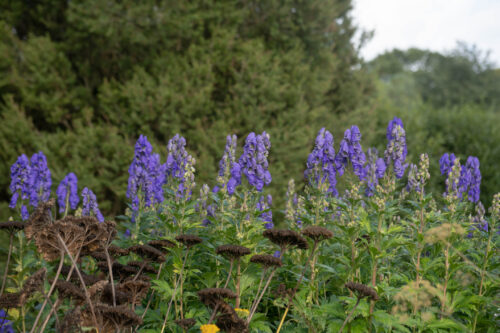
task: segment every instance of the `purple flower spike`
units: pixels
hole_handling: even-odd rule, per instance
[[[184,177],[185,170],[184,169],[188,155],[188,153],[185,148],[186,142],[185,138],[177,134],[173,138],[169,140],[167,147],[168,153],[166,167],[167,176],[169,176],[180,179]]]
[[[360,142],[361,138],[361,134],[359,128],[355,125],[346,130],[344,134],[344,139],[341,141],[339,151],[336,156],[335,159],[336,170],[339,176],[342,176],[349,161],[351,162],[355,176],[356,174],[361,181],[366,175],[364,166],[366,162],[366,158],[365,154],[362,149]]]
[[[368,160],[366,165],[364,169],[366,183],[367,187],[365,191],[366,196],[372,197],[378,184],[378,180],[384,176],[386,168],[383,158],[378,158],[378,151],[374,148],[369,148],[367,152]]]
[[[394,119],[389,122],[387,130],[387,136],[388,142],[387,147],[384,153],[384,157],[386,166],[393,165],[394,173],[398,179],[402,178],[407,167],[409,165],[405,163],[407,153],[406,134],[403,125],[402,120],[394,116]]]
[[[163,202],[164,198],[163,191],[163,186],[165,182],[165,170],[166,166],[161,164],[159,154],[153,154],[153,149],[146,136],[141,135],[136,143],[135,148],[134,158],[129,168],[129,176],[127,192],[127,198],[132,199],[132,207],[135,213],[139,208],[140,197],[142,198],[146,207],[150,207],[156,204]]]
[[[227,135],[225,148],[224,153],[219,163],[219,171],[217,180],[218,184],[214,187],[213,192],[216,193],[221,189],[227,187],[229,194],[233,194],[236,186],[238,185],[241,180],[241,172],[236,162],[236,157],[237,135]],[[231,182],[231,189],[229,189],[229,179],[234,178]]]
[[[15,332],[12,326],[12,322],[11,321],[7,319],[7,313],[5,310],[1,309],[0,312],[0,333],[13,333]]]
[[[30,187],[31,187],[30,194],[30,204],[34,207],[38,206],[39,201],[47,201],[50,196],[50,191],[52,183],[51,178],[51,173],[47,165],[47,161],[45,155],[40,151],[39,153],[35,153],[31,158]]]
[[[104,218],[100,211],[98,207],[97,200],[95,195],[91,190],[86,187],[82,190],[83,205],[82,210],[82,215],[85,216],[91,216],[91,214],[95,214],[93,215],[100,221],[98,222],[103,222]]]
[[[9,188],[12,193],[12,197],[9,206],[11,208],[15,208],[17,204],[19,197],[23,200],[29,199],[30,193],[30,177],[31,169],[27,155],[22,154],[11,167],[11,182]]]
[[[241,184],[241,172],[247,177],[249,184],[255,187],[258,192],[262,191],[263,187],[270,184],[272,180],[271,174],[268,169],[269,165],[267,159],[271,145],[268,134],[265,132],[259,135],[252,132],[247,136],[244,147],[244,152],[240,157],[238,162],[233,164],[231,168],[231,177],[228,183],[228,193],[232,194],[237,186]]]
[[[477,203],[479,200],[480,193],[481,175],[479,167],[480,167],[479,159],[477,157],[469,156],[467,160],[465,168],[469,174],[469,182],[468,199],[472,202]]]
[[[257,204],[257,210],[262,211],[270,208],[272,204],[272,196],[268,194],[266,198],[267,202],[264,200],[264,196],[261,196]],[[266,229],[272,229],[274,226],[272,218],[272,211],[270,210],[266,212],[263,212],[260,216],[261,220],[265,223],[264,225]]]
[[[333,146],[333,135],[323,127],[318,133],[315,146],[313,150],[309,155],[304,175],[310,185],[319,188],[326,182],[328,182],[327,192],[337,197],[338,193],[336,186],[335,150]]]
[[[79,202],[79,199],[77,187],[77,176],[73,173],[69,173],[61,182],[58,187],[56,192],[59,208],[59,212],[62,213],[66,210],[66,203],[68,202],[70,208],[74,210],[77,206]]]
[[[451,170],[451,168],[456,157],[455,156],[453,153],[449,154],[448,153],[444,153],[440,159],[439,161],[440,167],[440,171],[442,175],[448,175],[448,174]]]

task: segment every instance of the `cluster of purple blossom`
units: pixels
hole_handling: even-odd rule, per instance
[[[387,145],[383,158],[379,157],[376,148],[371,148],[364,152],[361,145],[361,132],[357,126],[352,126],[346,130],[337,154],[335,152],[333,135],[323,127],[317,135],[314,148],[308,157],[304,175],[309,184],[333,196],[339,196],[336,188],[337,176],[342,176],[350,164],[354,173],[366,186],[365,195],[373,196],[380,179],[384,177],[387,169],[391,166],[396,178],[402,178],[408,166],[406,162],[407,152],[406,137],[402,120],[395,117],[389,123],[387,129]],[[153,148],[146,136],[141,135],[135,145],[134,157],[129,168],[127,196],[131,201],[133,221],[141,207],[148,208],[164,202],[164,188],[167,183],[176,186],[176,197],[189,200],[194,186],[194,167],[195,161],[186,150],[186,140],[177,133],[167,144],[168,155],[165,163],[161,164],[159,154],[153,152]],[[232,196],[241,183],[243,174],[247,179],[248,183],[260,193],[265,186],[270,184],[272,179],[269,169],[268,156],[271,145],[269,135],[265,132],[258,134],[252,132],[246,138],[242,155],[236,161],[237,135],[228,135],[224,152],[219,164],[217,184],[212,191],[216,193],[222,190]],[[33,155],[30,161],[23,153],[11,167],[11,180],[10,188],[12,195],[10,207],[15,208],[20,198],[20,209],[23,221],[29,217],[28,204],[34,207],[41,201],[49,200],[51,184],[51,174],[44,154],[40,152]],[[478,202],[479,198],[481,177],[478,158],[470,156],[462,168],[455,189],[461,195],[467,191],[470,202]],[[77,208],[79,201],[77,186],[77,176],[70,172],[60,183],[56,191],[60,213]],[[82,214],[87,215],[93,214],[101,220],[105,220],[98,208],[96,197],[90,189],[84,188],[82,192],[83,201]],[[261,196],[256,209],[263,212],[260,217],[267,227],[272,227],[271,196]],[[407,190],[420,191],[425,174],[414,165],[410,165]],[[217,206],[213,204],[207,205],[208,186],[203,186],[205,200],[199,203],[206,215],[204,223],[208,224],[208,217],[215,217]],[[455,160],[454,154],[444,154],[440,161],[441,173],[448,175]]]
[[[167,164],[160,164],[160,158],[159,154],[153,154],[153,149],[146,136],[141,135],[135,145],[135,151],[133,160],[129,168],[129,176],[126,197],[132,200],[133,220],[141,204],[141,199],[144,207],[150,207],[154,204],[163,202],[163,187],[166,177],[166,172]]]
[[[21,217],[23,221],[27,220],[29,216],[28,206],[37,207],[39,203],[46,201],[50,198],[52,182],[51,177],[51,173],[48,167],[46,156],[41,151],[34,154],[30,159],[24,154],[20,155],[11,167],[11,183],[9,187],[12,195],[9,205],[10,208],[16,208],[20,200],[20,207]],[[70,208],[75,210],[79,202],[77,187],[77,176],[73,173],[68,173],[58,186],[56,192],[57,200],[60,212],[66,212]],[[96,198],[93,192],[89,188],[84,188],[82,192],[83,202],[82,215],[87,216],[93,214],[102,222],[104,219],[98,207]]]
[[[9,206],[11,208],[16,208],[19,199],[21,199],[21,216],[23,220],[29,219],[28,204],[36,208],[39,202],[48,200],[52,183],[50,170],[48,169],[46,157],[42,152],[33,154],[30,160],[25,154],[20,155],[15,163],[11,167],[11,183],[9,188],[12,194]]]
[[[233,163],[231,167],[231,177],[228,182],[227,187],[228,192],[230,195],[234,193],[237,186],[241,184],[241,177],[243,173],[245,175],[250,185],[254,187],[258,192],[262,191],[264,185],[269,185],[272,180],[267,159],[271,145],[269,135],[265,132],[259,135],[252,132],[247,137],[243,148],[244,150],[238,161]]]
[[[213,189],[213,192],[216,193],[223,189],[228,189],[229,187],[232,189],[232,193],[234,193],[234,189],[236,185],[236,179],[238,176],[237,170],[241,170],[238,168],[233,169],[235,170],[234,178],[231,172],[236,162],[236,156],[237,136],[233,134],[234,135],[228,135],[226,139],[226,143],[224,153],[219,163],[219,171],[218,175],[217,184]],[[231,181],[231,184],[228,182]]]
[[[467,192],[469,201],[476,203],[479,201],[481,178],[479,158],[472,156],[468,156],[465,166],[460,166],[460,176],[457,183],[452,186],[453,191],[457,192],[459,198],[462,198],[463,194]],[[445,175],[449,178],[456,156],[452,153],[444,153],[440,159],[440,170],[442,175]]]
[[[258,202],[257,203],[256,207],[258,211],[264,211],[262,212],[264,213],[260,214],[260,218],[264,223],[264,227],[267,229],[271,229],[275,226],[274,225],[272,217],[272,213],[271,209],[272,203],[272,197],[269,193],[266,197],[262,196],[260,198]]]
[[[408,165],[405,162],[407,154],[406,138],[402,120],[396,117],[388,123],[387,134],[388,144],[384,153],[385,159],[379,158],[377,150],[373,148],[368,149],[367,153],[365,154],[360,143],[361,139],[361,134],[358,126],[353,126],[345,131],[343,139],[340,144],[339,150],[336,155],[333,145],[333,137],[331,133],[323,128],[318,133],[313,151],[308,155],[307,165],[304,175],[310,185],[319,188],[324,184],[329,183],[326,187],[329,194],[337,196],[338,192],[336,188],[336,175],[341,176],[344,174],[349,162],[352,166],[353,172],[360,180],[365,182],[367,186],[366,191],[367,196],[373,195],[379,179],[383,177],[388,166],[393,165],[393,169],[397,178],[402,178]]]
[[[13,333],[15,332],[12,326],[12,321],[7,319],[7,313],[5,310],[1,309],[0,310],[0,333]]]

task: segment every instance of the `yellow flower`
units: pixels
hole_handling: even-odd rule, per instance
[[[245,309],[237,308],[233,309],[235,310],[239,317],[246,318],[249,314],[249,310]]]
[[[204,333],[215,333],[220,331],[220,330],[216,325],[212,324],[205,324],[200,327],[201,332]]]

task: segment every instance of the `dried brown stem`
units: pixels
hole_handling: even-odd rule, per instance
[[[5,267],[5,271],[3,277],[2,284],[0,292],[0,296],[2,295],[5,287],[8,274],[9,267],[11,255],[13,247],[13,241],[14,233],[12,232],[11,231],[10,236],[9,247],[7,259]]]
[[[35,320],[31,330],[30,333],[34,333],[39,320],[40,320],[41,316],[46,305],[55,288],[58,279],[61,272],[64,261],[64,251],[61,251],[61,255],[59,265],[52,284],[50,288],[48,293],[45,298]]]
[[[58,238],[60,242],[67,254],[74,267],[82,285],[89,308],[91,312],[92,318],[96,328],[99,332],[99,328],[93,305],[91,300],[87,289],[83,278],[79,269],[74,259],[61,236],[58,234]]]

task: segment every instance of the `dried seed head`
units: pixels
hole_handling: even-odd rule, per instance
[[[267,238],[272,242],[277,245],[281,247],[295,246],[300,249],[307,249],[308,245],[307,241],[298,233],[292,230],[281,229],[277,229],[273,228],[274,229],[268,229],[263,232],[263,236]]]
[[[114,257],[119,257],[128,255],[129,253],[128,249],[124,249],[113,244],[111,244],[108,248],[108,253]]]
[[[28,278],[24,283],[22,293],[26,295],[26,297],[29,297],[34,293],[38,291],[41,292],[43,291],[43,285],[45,280],[46,272],[47,272],[46,268],[41,268]]]
[[[68,312],[63,319],[61,325],[58,330],[58,332],[63,333],[70,333],[79,331],[81,325],[82,317],[81,308],[78,306]]]
[[[24,294],[20,293],[5,293],[0,296],[0,308],[3,309],[16,308],[21,307],[24,303],[25,299]]]
[[[198,296],[201,302],[208,306],[212,308],[216,306],[218,302],[228,298],[234,299],[237,295],[229,289],[225,288],[209,288],[198,291]]]
[[[282,267],[282,260],[271,255],[265,254],[263,255],[255,255],[251,257],[250,261],[254,263],[260,264],[267,268],[270,267]]]
[[[313,241],[318,242],[323,240],[328,239],[333,237],[333,232],[323,227],[317,226],[309,226],[302,230],[302,234],[312,239]]]
[[[83,272],[80,272],[84,281],[86,285],[92,285],[101,280],[100,279],[100,278],[94,275],[88,275]],[[67,265],[64,265],[61,270],[61,274],[64,276],[68,276],[69,272],[71,271],[71,267]],[[79,278],[77,273],[73,270],[72,276],[71,277],[71,281],[78,283],[80,282]]]
[[[121,280],[126,278],[137,273],[137,269],[134,267],[126,265],[123,265],[117,262],[113,262],[112,265],[113,276],[116,280],[116,278],[121,279]],[[98,262],[97,265],[100,270],[105,273],[109,273],[108,270],[108,263],[106,262]]]
[[[137,245],[130,247],[128,250],[137,254],[143,257],[144,258],[149,258],[156,262],[164,262],[166,259],[162,252],[149,245]]]
[[[228,245],[222,245],[217,247],[216,249],[216,253],[230,258],[236,259],[249,254],[251,253],[250,249],[247,248],[243,246],[227,244]]]
[[[24,229],[26,225],[26,223],[19,222],[13,221],[10,221],[6,222],[1,222],[0,225],[0,230],[4,230],[8,232],[9,233],[15,233],[20,230]]]
[[[64,247],[59,240],[59,236],[66,246],[69,252],[72,256],[76,255],[85,237],[83,229],[80,227],[71,223],[65,222],[57,221],[49,225],[44,227],[34,236],[36,245],[38,250],[43,256],[45,260],[50,261],[60,258],[60,254],[65,251]]]
[[[377,293],[374,289],[362,284],[353,282],[349,282],[344,285],[348,288],[348,289],[357,294],[357,297],[360,298],[368,297],[375,301],[377,301],[379,298]]]
[[[184,234],[176,237],[176,240],[181,243],[188,248],[189,248],[202,242],[202,239],[199,237],[192,235]]]
[[[149,245],[155,248],[165,254],[166,253],[168,252],[167,248],[174,248],[178,245],[173,242],[169,240],[163,239],[159,240],[154,240],[149,242],[148,245]]]
[[[276,298],[285,299],[289,297],[293,294],[293,290],[289,288],[287,289],[285,284],[281,283],[276,289],[274,292],[274,294]]]
[[[115,307],[104,304],[97,304],[96,309],[99,313],[102,318],[105,327],[118,327],[123,329],[135,326],[142,324],[141,318],[128,308],[128,305],[117,306]]]
[[[247,322],[243,319],[238,317],[237,315],[235,316],[227,314],[223,314],[218,317],[216,323],[219,328],[223,331],[227,333],[249,333]]]
[[[157,270],[150,264],[146,262],[132,261],[131,261],[126,264],[129,266],[137,268],[139,271],[142,267],[142,272],[150,273],[153,274],[157,274]]]
[[[107,261],[107,257],[105,253],[106,252],[92,252],[88,254],[93,258],[98,261]],[[109,258],[112,260],[113,262],[113,258]]]
[[[146,296],[149,290],[151,284],[149,282],[141,280],[131,280],[120,283],[117,287],[119,291],[123,291],[129,295],[129,302],[137,305],[141,303],[142,299]]]
[[[108,235],[104,227],[103,223],[100,223],[97,218],[89,216],[76,217],[74,216],[67,216],[60,220],[60,222],[69,223],[79,226],[83,231],[85,238],[82,245],[81,253],[87,253],[99,250],[101,248],[105,245],[108,239]]]
[[[80,288],[71,283],[64,280],[57,280],[56,283],[55,287],[56,289],[59,293],[59,298],[69,298],[77,302],[77,303],[81,303],[85,302],[85,296],[84,291]],[[53,283],[53,280],[50,280],[51,283]]]
[[[112,285],[108,282],[104,287],[101,292],[101,296],[100,301],[106,304],[113,305],[113,300]],[[132,297],[131,294],[122,290],[118,290],[118,286],[115,286],[115,300],[117,305],[127,304]]]
[[[187,319],[175,320],[175,323],[183,329],[187,331],[188,330],[196,324],[196,323],[195,319],[191,318],[185,318]]]
[[[39,231],[43,229],[52,222],[51,208],[55,205],[55,201],[56,200],[52,199],[46,202],[40,202],[36,209],[29,218],[26,224],[25,231],[25,235],[28,240],[30,240],[37,235]]]
[[[92,284],[88,290],[89,295],[92,301],[95,302],[98,300],[101,294],[106,286],[109,282],[106,280],[100,280],[93,284]]]

